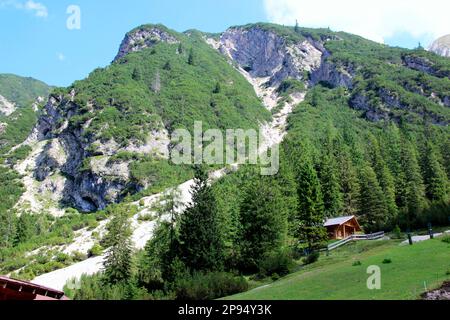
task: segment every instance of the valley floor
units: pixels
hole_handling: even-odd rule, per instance
[[[412,246],[401,246],[399,241],[358,242],[332,252],[327,256],[322,256],[319,262],[303,268],[299,271],[273,283],[227,298],[235,300],[412,300],[419,299],[422,293],[440,287],[445,280],[450,280],[450,244],[443,242],[441,237],[436,239],[417,243]],[[379,266],[381,270],[381,290],[368,290],[367,281],[370,276],[367,272],[367,268],[373,265]],[[393,262],[383,264],[384,259],[389,259]]]

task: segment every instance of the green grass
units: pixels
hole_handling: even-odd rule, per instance
[[[409,246],[399,246],[399,242],[395,241],[361,242],[355,243],[331,253],[329,257],[323,256],[320,261],[280,280],[271,284],[232,297],[228,299],[263,300],[395,300],[405,300],[418,299],[424,291],[425,282],[428,289],[437,287],[450,278],[445,272],[450,268],[450,245],[443,242],[439,238]],[[381,290],[368,290],[366,284],[368,278],[367,267],[375,264],[381,268],[382,284]],[[393,263],[383,264],[384,259],[391,259]],[[361,261],[361,265],[352,266],[357,261]]]

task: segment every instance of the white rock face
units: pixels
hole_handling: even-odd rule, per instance
[[[136,52],[152,46],[159,42],[164,42],[174,44],[179,42],[176,38],[164,30],[156,26],[154,27],[148,28],[144,26],[127,34],[121,44],[118,55],[116,56],[115,61],[123,57],[131,52]]]
[[[10,102],[4,97],[1,94],[0,96],[0,114],[7,116],[11,115],[16,109],[16,107],[14,103]]]
[[[429,49],[429,51],[431,51],[439,55],[446,57],[450,57],[450,34],[440,38],[433,42]]]

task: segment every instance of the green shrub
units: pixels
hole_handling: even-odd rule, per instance
[[[389,258],[385,258],[387,259],[384,259],[382,263],[385,264],[391,264],[392,262],[393,261]]]
[[[151,214],[143,214],[145,215],[140,215],[138,216],[138,220],[142,222],[147,222],[154,221],[155,219],[155,217]]]
[[[99,222],[96,220],[89,220],[88,223],[88,230],[90,231],[95,229],[99,226]]]
[[[215,272],[204,274],[198,273],[180,280],[177,282],[175,291],[177,300],[211,300],[239,293],[243,292],[248,290],[248,284],[243,277],[237,277],[229,273],[221,272]]]
[[[355,261],[352,266],[361,266],[362,265],[361,261]]]
[[[103,251],[103,248],[98,244],[94,244],[92,248],[88,251],[88,258],[94,257],[102,255]]]
[[[316,251],[317,252],[314,252],[305,257],[303,260],[304,265],[307,265],[312,264],[318,261],[320,257],[320,253]]]
[[[71,257],[74,262],[79,262],[83,261],[87,259],[87,256],[84,254],[78,251],[76,251],[72,253]]]
[[[396,239],[402,239],[403,237],[400,227],[398,225],[394,228],[393,233],[393,238]]]
[[[442,242],[450,244],[450,235],[447,235],[443,237]]]
[[[286,249],[285,250],[281,250],[271,253],[261,262],[260,267],[260,275],[270,276],[276,274],[282,276],[289,274],[290,270],[294,263],[291,252]]]
[[[71,262],[71,257],[68,255],[64,253],[58,253],[55,258],[56,261],[64,264],[67,264]]]

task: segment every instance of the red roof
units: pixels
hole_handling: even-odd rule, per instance
[[[19,300],[67,300],[63,292],[53,289],[38,285],[32,283],[0,276],[0,300],[4,299]]]

